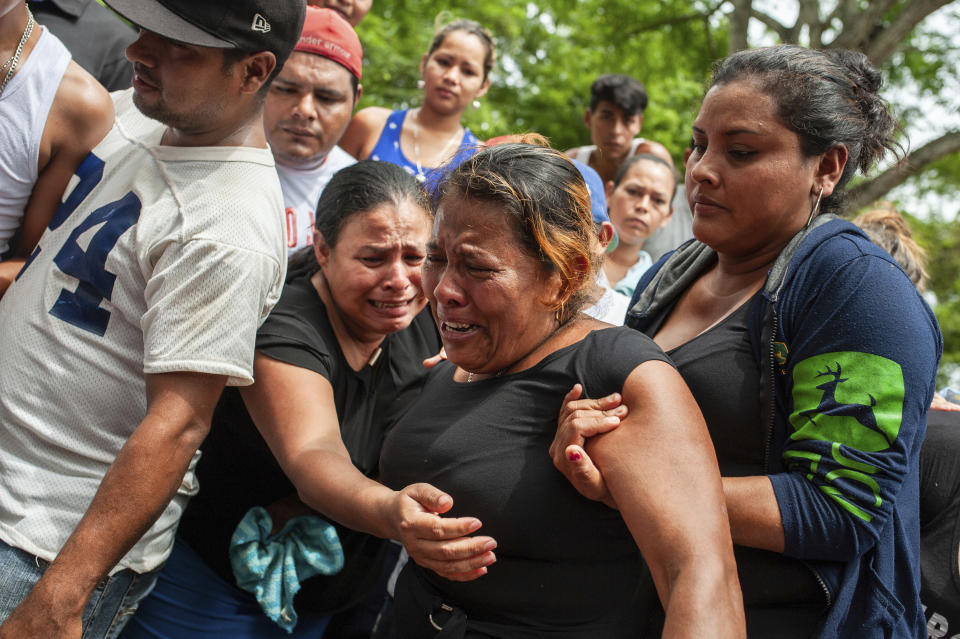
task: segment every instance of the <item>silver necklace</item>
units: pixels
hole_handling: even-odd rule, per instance
[[[413,128],[413,137],[415,160],[417,171],[416,179],[422,184],[426,181],[426,176],[423,171],[421,163],[419,142],[420,116],[420,108],[418,108],[415,115],[415,125]],[[445,157],[447,152],[454,141],[463,136],[462,127],[458,127],[457,131],[450,138],[438,155],[441,159]]]
[[[560,324],[549,334],[540,341],[534,348],[529,351],[527,355],[534,352],[546,343],[551,338],[559,332],[561,328],[563,328],[564,324]],[[513,367],[513,364],[495,373],[491,377],[495,378],[500,377]],[[467,379],[467,383],[470,383],[474,381],[475,375],[473,372],[468,372]],[[520,361],[526,357],[525,355],[522,359],[516,361]]]
[[[28,21],[25,29],[13,56],[4,63],[0,68],[0,72],[9,65],[9,68],[0,86],[0,94],[2,94],[7,84],[17,68],[21,54],[26,43],[30,39],[35,22],[33,16],[28,7],[27,11],[28,15]]]
[[[473,383],[475,374],[472,372],[468,372],[467,381],[469,383]],[[504,369],[491,376],[495,378],[503,375],[507,369]]]

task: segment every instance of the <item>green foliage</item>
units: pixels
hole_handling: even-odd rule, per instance
[[[954,153],[943,158],[929,165],[917,180],[920,187],[925,193],[934,193],[945,197],[942,201],[952,203],[952,210],[938,212],[947,220],[960,220],[960,206],[955,198],[958,184],[960,186],[960,154]]]
[[[418,65],[431,40],[435,24],[466,17],[485,25],[494,36],[499,51],[491,88],[478,110],[468,109],[464,121],[481,139],[533,130],[547,136],[555,147],[564,149],[590,142],[582,117],[588,104],[590,83],[600,74],[615,72],[630,74],[645,84],[651,101],[644,118],[643,135],[666,145],[679,162],[714,61],[727,53],[727,18],[713,9],[730,10],[718,0],[662,0],[653,3],[630,0],[501,0],[492,4],[458,0],[398,0],[377,2],[358,30],[365,49],[364,94],[360,106],[409,107],[420,104]],[[951,4],[910,32],[885,68],[888,97],[899,117],[909,124],[928,116],[913,98],[920,97],[957,111],[955,87],[960,86],[960,48],[948,24],[960,24],[960,9]],[[957,206],[927,220],[913,219],[918,238],[930,254],[931,288],[939,301],[936,310],[945,336],[944,373],[960,366],[960,227]],[[960,153],[939,160],[911,182],[922,191],[955,197],[960,180]],[[909,0],[896,2],[878,25],[878,33],[909,5]],[[911,100],[896,100],[908,93]]]
[[[410,107],[419,104],[418,65],[431,40],[436,17],[442,24],[454,18],[469,18],[480,22],[493,34],[499,50],[491,89],[477,110],[468,109],[464,122],[482,139],[510,133],[535,131],[547,136],[555,147],[563,149],[590,142],[582,117],[588,105],[590,84],[599,74],[615,72],[630,74],[645,84],[651,99],[645,117],[643,135],[667,145],[678,161],[686,145],[712,61],[725,51],[715,51],[716,42],[725,42],[700,19],[682,19],[693,11],[689,2],[634,3],[623,0],[561,0],[548,3],[505,0],[493,4],[460,1],[399,0],[391,3],[378,3],[358,29],[365,50],[364,93],[360,106]]]
[[[960,271],[960,222],[946,219],[941,216],[935,216],[925,220],[906,215],[914,232],[916,239],[927,252],[928,258],[929,290],[935,294],[937,303],[934,308],[944,339],[944,351],[938,378],[938,387],[945,385],[951,373],[960,369],[960,280],[957,275]]]

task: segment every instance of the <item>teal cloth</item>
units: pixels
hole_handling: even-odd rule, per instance
[[[254,594],[266,616],[290,633],[296,625],[298,618],[293,606],[294,597],[301,587],[301,582],[317,574],[330,575],[339,572],[343,568],[344,557],[339,538],[333,525],[316,515],[304,515],[291,518],[277,534],[270,534],[273,525],[271,517],[264,508],[258,506],[250,509],[237,527],[231,539],[229,552],[233,572],[239,587]]]

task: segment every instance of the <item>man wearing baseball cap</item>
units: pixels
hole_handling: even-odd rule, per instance
[[[271,85],[264,105],[264,127],[276,164],[284,199],[288,249],[292,251],[312,245],[315,206],[323,189],[337,171],[357,161],[337,146],[350,121],[361,92],[362,52],[360,41],[350,24],[335,11],[308,6],[303,30],[293,52]]]
[[[305,0],[108,0],[108,4],[141,30],[126,52],[134,67],[133,89],[112,94],[116,115],[114,127],[76,170],[76,177],[35,250],[0,303],[0,603],[0,637],[114,637],[153,582],[172,545],[174,530],[187,498],[197,490],[192,471],[194,456],[208,429],[212,412],[224,384],[251,384],[255,331],[279,296],[286,265],[280,189],[261,120],[265,89],[298,40],[305,10]]]

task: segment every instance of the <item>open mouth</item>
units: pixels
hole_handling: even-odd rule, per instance
[[[383,302],[371,300],[370,303],[372,305],[376,308],[388,310],[393,309],[402,308],[408,305],[411,300],[400,301],[394,302]]]
[[[466,333],[478,327],[477,325],[457,322],[448,322],[444,321],[442,324],[443,329],[458,333]]]

